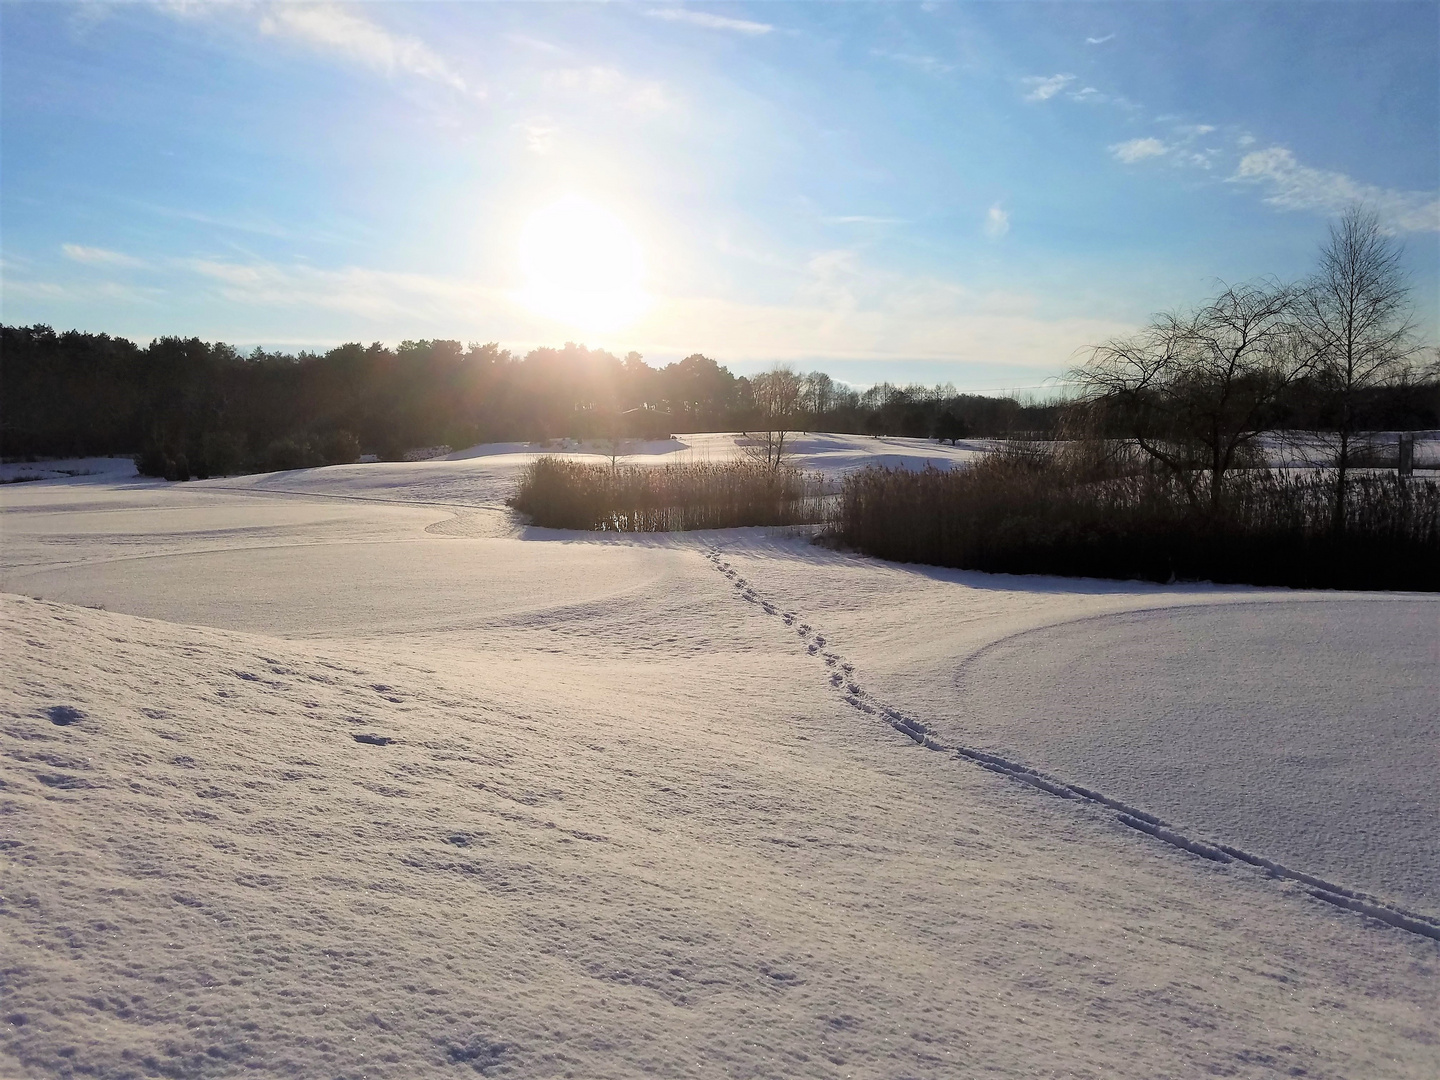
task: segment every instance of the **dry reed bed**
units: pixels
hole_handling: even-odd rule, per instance
[[[663,465],[596,464],[549,456],[539,458],[526,467],[511,505],[538,525],[556,528],[629,532],[662,532],[752,526],[797,525],[824,521],[833,498],[823,477],[786,466],[775,468],[753,461],[667,463]]]
[[[1034,573],[1163,581],[1181,579],[1302,587],[1440,590],[1440,485],[1436,481],[1361,474],[1350,477],[1344,530],[1333,526],[1334,480],[1328,473],[1244,469],[1227,476],[1219,507],[1210,507],[1202,479],[1198,502],[1179,479],[1143,470],[1097,478],[1090,467],[1058,454],[1025,452],[995,454],[966,469],[910,471],[872,467],[846,477],[830,533],[839,544],[881,558],[995,572]]]

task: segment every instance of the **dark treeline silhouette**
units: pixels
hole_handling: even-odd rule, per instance
[[[363,452],[394,460],[413,447],[569,437],[585,439],[662,438],[673,432],[747,430],[767,425],[751,383],[700,353],[656,369],[633,352],[623,357],[573,344],[515,355],[493,343],[464,345],[452,340],[405,341],[398,346],[348,344],[318,353],[240,352],[227,344],[165,336],[142,347],[122,337],[36,327],[0,327],[0,453],[7,457],[137,454],[145,471],[159,475],[216,475],[353,461]],[[950,386],[878,384],[860,392],[818,372],[795,376],[794,414],[784,420],[793,429],[948,439],[996,437],[1053,438],[1059,431],[1064,403],[958,393]],[[1391,430],[1440,427],[1440,383],[1432,380],[1367,388],[1353,403],[1358,425]],[[1289,427],[1325,427],[1325,398],[1300,380],[1288,391],[1284,406]]]
[[[7,457],[138,454],[146,471],[204,475],[355,460],[363,451],[390,460],[415,447],[568,437],[585,439],[662,438],[676,431],[747,430],[759,421],[751,383],[699,353],[657,369],[633,352],[623,357],[571,343],[518,356],[493,344],[464,346],[452,340],[405,341],[398,346],[347,344],[320,354],[253,351],[245,355],[227,344],[165,336],[143,347],[121,337],[35,327],[0,327],[0,452]],[[1003,436],[1017,430],[1045,432],[1054,428],[1056,407],[1023,405],[1013,399],[957,394],[952,387],[876,385],[861,393],[818,372],[796,377],[801,389],[790,424],[798,429],[925,437]]]
[[[218,474],[256,468],[287,468],[354,459],[363,451],[389,460],[414,447],[557,437],[660,436],[675,430],[715,427],[745,409],[745,382],[704,356],[695,355],[656,371],[634,353],[622,358],[576,345],[537,349],[520,358],[494,344],[462,346],[458,341],[406,341],[397,348],[348,344],[323,353],[291,355],[257,350],[243,355],[228,344],[162,337],[143,348],[123,338],[37,327],[0,327],[0,451],[6,456],[38,455],[137,454],[174,461],[183,455],[192,471]]]

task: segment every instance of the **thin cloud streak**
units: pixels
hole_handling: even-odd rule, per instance
[[[69,243],[61,244],[61,251],[68,259],[85,265],[126,268],[141,268],[148,265],[144,260],[108,249]]]
[[[774,31],[774,26],[770,24],[738,19],[680,8],[656,8],[644,12],[648,17],[675,22],[683,22],[708,29],[728,31],[753,36],[762,36]]]
[[[177,19],[223,17],[237,12],[247,17],[256,16],[254,26],[264,36],[296,42],[318,52],[331,54],[390,77],[399,74],[424,79],[483,100],[485,89],[471,86],[447,61],[418,38],[394,33],[359,12],[359,5],[279,3],[234,6],[220,3],[193,3],[186,0],[169,0],[158,5],[161,11]]]
[[[1057,74],[1049,77],[1039,76],[1031,76],[1025,78],[1021,81],[1032,89],[1024,97],[1025,101],[1040,102],[1049,100],[1058,94],[1077,78],[1072,74]]]
[[[577,93],[590,97],[608,97],[637,112],[662,112],[674,109],[677,104],[662,84],[652,81],[635,80],[613,67],[596,65],[584,68],[559,69],[548,73],[544,81],[548,89],[573,94]]]
[[[260,17],[259,28],[264,34],[294,39],[318,48],[330,50],[388,75],[400,72],[440,83],[462,92],[484,97],[483,91],[472,91],[463,78],[444,60],[418,39],[394,34],[356,12],[354,8],[329,4],[314,6],[283,3],[273,5]]]
[[[891,52],[878,49],[871,49],[871,55],[877,58],[890,60],[899,63],[933,74],[944,74],[955,70],[955,65],[946,63],[933,56]]]

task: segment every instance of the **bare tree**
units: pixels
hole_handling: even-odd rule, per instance
[[[1331,225],[1328,241],[1321,248],[1319,266],[1298,297],[1297,309],[1307,342],[1317,359],[1314,375],[1325,402],[1330,438],[1329,457],[1336,472],[1334,520],[1336,529],[1344,529],[1347,483],[1358,453],[1367,449],[1367,438],[1358,431],[1357,400],[1366,390],[1405,378],[1416,350],[1407,275],[1402,264],[1402,246],[1382,229],[1377,213],[1359,204],[1351,206],[1337,223]]]
[[[824,372],[813,371],[802,378],[801,393],[804,410],[811,418],[819,418],[830,411],[835,397],[835,386],[831,377]]]
[[[754,377],[751,383],[752,396],[759,424],[757,449],[768,467],[776,471],[781,465],[787,437],[793,429],[801,401],[802,380],[794,371],[784,367],[777,367]]]
[[[1226,473],[1245,462],[1260,436],[1274,427],[1280,394],[1308,369],[1309,359],[1294,330],[1295,290],[1273,282],[1233,285],[1192,313],[1164,313],[1133,338],[1113,340],[1094,348],[1088,361],[1071,373],[1087,403],[1104,413],[1109,426],[1130,439],[1155,463],[1174,474],[1184,485],[1193,504],[1199,502],[1201,479],[1207,477],[1211,512],[1219,508]]]
[[[1432,346],[1421,350],[1416,365],[1417,370],[1415,374],[1420,379],[1428,381],[1440,382],[1440,347]]]
[[[608,421],[606,434],[601,441],[602,452],[609,458],[612,470],[618,468],[618,459],[625,452],[625,442],[620,421],[620,416],[617,414]]]

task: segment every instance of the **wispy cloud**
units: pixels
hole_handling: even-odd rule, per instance
[[[550,89],[596,97],[608,97],[635,111],[663,111],[674,107],[675,103],[662,85],[657,82],[633,79],[614,67],[602,66],[592,66],[583,68],[560,69],[548,73],[544,80]]]
[[[7,274],[4,286],[5,299],[12,301],[18,299],[45,301],[62,301],[74,298],[74,292],[57,283],[52,282],[25,280]]]
[[[333,235],[315,230],[308,230],[301,232],[285,228],[271,221],[260,219],[242,220],[207,214],[191,210],[130,200],[129,204],[138,211],[168,218],[194,222],[227,230],[282,239],[306,238],[327,240],[334,239]]]
[[[235,263],[211,259],[186,260],[183,267],[212,282],[219,295],[228,301],[255,307],[281,309],[310,308],[342,312],[369,320],[402,317],[453,318],[456,311],[505,305],[504,292],[471,282],[425,275],[379,271],[357,267],[328,270],[301,265],[285,266],[268,262]]]
[[[871,49],[871,55],[881,59],[885,59],[913,67],[931,74],[941,74],[955,70],[955,65],[944,62],[934,56],[892,52],[878,49]]]
[[[122,253],[107,249],[70,243],[61,244],[61,251],[68,259],[86,265],[125,268],[141,268],[147,265],[145,261]]]
[[[675,22],[683,22],[709,29],[728,31],[753,36],[769,34],[775,28],[770,24],[733,18],[677,7],[647,9],[645,14],[650,17]]]
[[[829,224],[905,224],[905,219],[884,216],[864,215],[842,215],[822,218],[823,222]]]
[[[992,239],[999,239],[1005,236],[1010,230],[1010,220],[1009,213],[998,202],[988,209],[984,224],[984,233]]]
[[[1106,93],[1093,86],[1087,85],[1078,88],[1065,90],[1063,96],[1076,103],[1091,105],[1110,105],[1125,110],[1133,111],[1138,110],[1139,106],[1122,95],[1114,93]]]
[[[560,55],[567,54],[567,50],[556,44],[528,35],[517,33],[508,33],[504,35],[506,40],[551,55]]]
[[[388,75],[402,73],[437,82],[463,92],[471,92],[465,80],[442,58],[417,38],[395,34],[367,18],[353,5],[342,7],[336,4],[307,5],[280,3],[265,8],[259,22],[260,32],[298,41],[317,49],[328,50]]]
[[[5,301],[23,300],[88,305],[108,301],[117,301],[128,304],[155,305],[165,294],[165,290],[154,286],[144,286],[108,280],[88,281],[70,279],[63,283],[30,279],[7,274],[5,282]]]
[[[1086,44],[1093,46],[1103,44],[1112,40],[1117,36],[1113,33],[1102,36],[1092,36],[1085,39]]]
[[[1318,169],[1301,164],[1288,148],[1274,146],[1244,154],[1230,181],[1257,185],[1268,191],[1264,202],[1285,210],[1306,210],[1329,214],[1342,212],[1349,205],[1358,202],[1372,206],[1388,226],[1399,231],[1421,232],[1440,231],[1440,199],[1435,192],[1393,190],[1363,183],[1339,172]]]
[[[1210,170],[1215,160],[1223,152],[1217,147],[1204,145],[1205,137],[1219,130],[1214,125],[1202,123],[1188,124],[1173,124],[1178,117],[1158,117],[1156,122],[1165,121],[1170,123],[1169,136],[1166,140],[1155,137],[1141,137],[1110,145],[1108,149],[1120,161],[1130,164],[1154,158],[1164,158],[1173,166],[1186,166]]]
[[[554,148],[555,138],[559,131],[558,127],[544,119],[534,119],[515,124],[514,129],[520,131],[525,137],[527,149],[534,153],[542,155],[549,154]]]
[[[298,43],[315,51],[336,56],[389,76],[404,75],[427,80],[482,99],[485,90],[471,86],[446,60],[418,38],[393,32],[361,13],[361,5],[328,3],[313,4],[280,2],[245,4],[200,3],[189,0],[161,0],[157,8],[173,17],[187,19],[232,17],[250,21],[261,34]]]
[[[1030,88],[1029,92],[1025,94],[1025,100],[1037,102],[1047,101],[1058,94],[1074,81],[1076,77],[1072,74],[1058,74],[1051,76],[1032,76],[1022,79],[1022,83]]]
[[[1127,164],[1131,164],[1148,158],[1166,155],[1169,149],[1165,143],[1154,137],[1143,137],[1111,145],[1109,149],[1117,159]]]

